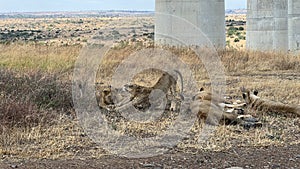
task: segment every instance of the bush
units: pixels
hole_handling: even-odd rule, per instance
[[[234,33],[233,31],[228,31],[228,33],[227,33],[229,37],[235,34]]]
[[[232,26],[231,25],[228,29],[228,33],[227,31],[228,36],[232,36],[232,35],[236,34],[236,33],[238,29]]]
[[[228,39],[226,42],[226,46],[230,46],[230,41]]]
[[[296,67],[300,65],[300,62],[299,61],[295,61],[292,57],[285,56],[281,56],[276,59],[273,60],[275,60],[274,62],[273,69],[276,70],[294,70],[298,68]]]
[[[236,39],[235,37],[234,42],[239,42],[240,41],[237,37]]]
[[[26,128],[27,127],[32,127],[40,125],[49,124],[51,124],[54,120],[56,115],[53,113],[49,113],[43,112],[37,109],[37,107],[28,102],[23,102],[17,101],[15,97],[14,99],[6,97],[5,99],[1,98],[0,105],[1,112],[0,113],[0,131],[3,132],[3,130],[8,130],[15,127],[21,128],[22,127]]]
[[[237,37],[241,40],[246,40],[246,37],[241,35]]]
[[[17,98],[18,101],[23,102],[31,102],[35,105],[40,109],[68,110],[72,108],[73,104],[72,103],[71,87],[71,83],[64,83],[59,80],[56,75],[52,75],[39,72],[32,72],[28,74],[22,74],[6,70],[0,70],[0,88],[5,95],[10,96]]]
[[[233,26],[231,26],[227,29],[230,31],[237,31],[239,29]]]

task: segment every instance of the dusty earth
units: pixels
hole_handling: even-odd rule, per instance
[[[191,150],[189,153],[172,150],[162,155],[148,158],[134,159],[130,159],[109,155],[111,156],[104,156],[99,159],[80,159],[44,160],[30,161],[32,160],[17,162],[3,162],[0,164],[0,168],[4,169],[17,168],[25,169],[30,168],[48,169],[53,168],[59,168],[63,169],[72,168],[80,169],[93,168],[153,168],[157,169],[166,168],[226,168],[234,167],[249,168],[264,168],[269,169],[284,168],[295,169],[300,168],[300,153],[299,144],[279,147],[271,146],[252,148],[254,147],[236,147],[225,151],[217,152],[210,152],[212,151],[204,152]]]

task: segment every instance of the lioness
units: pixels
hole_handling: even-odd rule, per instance
[[[213,103],[218,105],[223,108],[233,108],[238,109],[244,107],[245,107],[245,103],[237,103],[237,101],[233,104],[232,104],[223,97],[217,96],[213,96],[212,93],[205,91],[204,90],[203,86],[195,96],[194,94],[193,100],[205,101],[203,100],[205,100],[213,102]]]
[[[300,116],[300,105],[289,105],[278,102],[263,99],[257,96],[258,95],[258,91],[256,89],[252,94],[249,90],[245,90],[244,88],[242,89],[243,93],[243,97],[247,105],[247,107],[256,110],[270,112],[274,113],[285,114],[294,114],[298,116]]]
[[[181,82],[181,88],[179,94],[176,90],[177,82],[177,78],[173,76],[166,72],[163,72],[161,76],[154,86],[150,87],[146,87],[135,84],[129,84],[125,85],[125,89],[131,94],[130,100],[133,105],[139,105],[138,107],[146,109],[146,108],[150,106],[149,97],[152,91],[156,90],[160,90],[164,93],[167,94],[169,90],[171,95],[170,101],[171,99],[171,105],[170,110],[175,110],[176,108],[176,100],[180,99],[182,100],[183,83],[183,79],[181,74],[178,70],[173,70],[179,75]]]
[[[203,88],[201,88],[199,93],[194,96],[193,99],[192,103],[190,105],[190,109],[192,112],[197,114],[198,121],[202,124],[205,123],[212,125],[225,124],[239,124],[243,126],[248,128],[251,127],[258,127],[262,125],[258,122],[258,120],[250,115],[243,115],[244,111],[241,111],[245,104],[228,104],[226,100],[223,98],[212,97],[212,94],[208,92],[205,92]],[[226,111],[225,112],[225,108],[232,108]]]

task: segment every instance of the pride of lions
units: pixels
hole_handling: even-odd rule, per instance
[[[238,100],[234,101],[229,101],[224,98],[212,96],[212,93],[208,92],[203,88],[201,88],[198,93],[195,94],[189,106],[189,111],[197,116],[197,120],[199,124],[204,124],[217,125],[221,124],[234,125],[240,125],[246,128],[257,127],[261,127],[262,125],[258,118],[253,117],[249,112],[249,111],[277,113],[287,116],[300,116],[300,105],[289,105],[260,98],[257,91],[252,92],[244,88],[241,88],[242,95],[244,100],[243,102]],[[177,105],[184,99],[182,95],[183,87],[183,83],[182,76],[179,71],[174,71],[179,75],[181,82],[181,89],[177,91],[177,82],[178,78],[171,75],[167,72],[162,72],[162,75],[153,87],[147,87],[135,84],[127,84],[121,89],[117,89],[110,86],[107,86],[97,91],[96,95],[100,108],[110,111],[114,111],[121,110],[120,107],[131,104],[138,109],[145,110],[150,107],[149,96],[153,90],[160,90],[165,93],[170,104],[170,106],[166,106],[165,111],[178,111]],[[128,99],[122,99],[122,95],[118,94],[121,91],[131,94]]]

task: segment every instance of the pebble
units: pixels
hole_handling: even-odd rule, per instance
[[[295,162],[296,160],[292,158],[290,158],[289,161],[291,161]]]
[[[9,167],[14,168],[18,168],[18,166],[16,165],[12,165]]]
[[[225,168],[228,169],[244,169],[240,167],[231,167],[229,168]]]
[[[143,164],[143,167],[155,167],[155,165],[153,164]]]
[[[274,169],[281,168],[281,165],[279,164],[274,164],[274,166],[273,164],[271,168]]]

